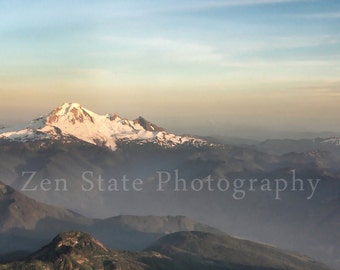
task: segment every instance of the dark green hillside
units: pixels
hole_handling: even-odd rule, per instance
[[[122,251],[111,251],[100,242],[90,235],[85,233],[73,231],[59,234],[50,243],[28,257],[27,261],[16,262],[0,265],[0,270],[44,269],[65,270],[109,269],[136,270],[187,270],[191,269],[200,270],[312,270],[329,270],[329,268],[306,257],[293,253],[285,252],[269,246],[235,238],[225,235],[206,233],[196,231],[174,233],[163,237],[144,252],[137,253]]]
[[[148,251],[156,251],[172,258],[178,265],[175,269],[234,269],[240,270],[244,269],[251,270],[323,270],[330,269],[325,266],[316,262],[309,258],[298,254],[280,250],[270,246],[236,238],[226,235],[219,235],[196,231],[191,232],[179,232],[165,236],[148,249]]]

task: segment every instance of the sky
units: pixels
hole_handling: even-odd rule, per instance
[[[49,0],[37,1],[0,0],[0,125],[8,126],[28,121],[52,110],[65,102],[77,102],[97,113],[117,113],[132,120],[140,115],[169,130],[181,133],[212,134],[228,135],[239,129],[249,132],[253,130],[292,131],[340,131],[340,16],[340,0],[229,0],[211,1],[203,0],[159,1],[143,0],[135,1]]]

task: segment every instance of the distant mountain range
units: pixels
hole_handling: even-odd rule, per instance
[[[113,249],[140,250],[145,248],[163,235],[179,231],[190,231],[195,230],[222,234],[222,232],[214,228],[194,221],[188,217],[180,216],[120,216],[104,219],[93,219],[82,216],[69,210],[48,205],[29,198],[6,185],[0,182],[0,260],[9,257],[14,256],[17,251],[22,251],[26,254],[33,251],[45,243],[56,234],[62,231],[75,230],[81,230],[86,231],[96,236],[108,246]]]
[[[254,145],[260,150],[276,154],[281,154],[291,152],[302,152],[314,149],[325,150],[331,150],[336,146],[340,146],[340,137],[335,136],[326,138],[310,138],[313,134],[305,133],[308,138],[302,139],[271,139],[261,142],[254,140],[223,136],[202,137],[196,136],[180,136],[166,132],[166,130],[148,121],[141,116],[134,120],[129,120],[114,114],[99,115],[85,108],[78,103],[64,103],[64,104],[50,112],[24,125],[13,127],[0,127],[0,141],[24,142],[35,141],[57,141],[70,142],[81,141],[115,150],[120,143],[130,143],[145,144],[150,143],[169,148],[181,146],[201,146],[219,144]]]
[[[116,114],[99,115],[83,107],[77,103],[66,103],[51,112],[21,127],[9,128],[0,129],[0,139],[4,140],[24,142],[31,141],[43,141],[47,140],[68,142],[72,142],[78,140],[115,150],[117,147],[117,142],[123,142],[128,143],[132,141],[140,144],[147,143],[151,143],[163,146],[169,148],[184,145],[200,146],[208,144],[206,141],[188,136],[178,136],[168,133],[164,129],[153,124],[141,117],[134,120],[129,120],[121,117]]]
[[[117,269],[144,270],[174,269],[178,270],[191,269],[201,269],[220,270],[224,269],[237,270],[241,269],[256,270],[330,270],[326,266],[301,255],[280,250],[269,246],[235,238],[227,235],[222,236],[209,233],[195,231],[170,234],[157,241],[143,252],[135,253],[120,251],[111,251],[100,242],[90,235],[80,232],[72,231],[59,234],[48,244],[27,257],[26,261],[8,263],[0,266],[1,270],[10,269],[14,270],[25,269],[53,269],[57,270],[72,269]]]
[[[340,137],[335,136],[329,137],[319,137],[299,139],[267,139],[263,141],[254,140],[241,138],[230,137],[226,136],[205,136],[201,137],[201,138],[212,143],[217,144],[223,144],[246,147],[252,147],[262,152],[277,155],[281,155],[293,152],[296,153],[300,153],[312,151],[325,151],[334,152],[338,154],[340,151]]]
[[[120,269],[116,267],[127,269],[252,269],[256,270],[283,269],[300,270],[307,269],[325,270],[329,268],[306,257],[297,254],[284,251],[269,246],[231,237],[211,227],[195,222],[187,217],[120,216],[102,220],[94,220],[83,217],[68,210],[47,205],[28,198],[6,185],[0,183],[1,233],[1,240],[0,250],[9,252],[13,247],[11,243],[15,245],[16,250],[23,250],[27,252],[3,254],[2,265],[0,256],[0,269],[89,269]],[[139,245],[138,250],[146,249],[144,252],[136,253],[124,251],[112,251],[93,237],[85,233],[74,231],[59,234],[47,245],[35,252],[37,245],[48,241],[57,230],[64,231],[76,228],[82,229],[95,234],[112,248],[119,249],[123,248],[131,250]]]
[[[299,153],[318,150],[339,153],[340,151],[340,137],[332,137],[330,138],[301,139],[297,140],[285,139],[267,140],[263,142],[256,144],[255,147],[261,151],[268,152],[266,153],[276,154],[280,155],[292,152]]]
[[[62,231],[71,230],[84,231],[93,235],[110,248],[140,250],[165,234],[183,230],[199,230],[216,233],[213,227],[244,238],[269,243],[287,249],[298,251],[338,267],[339,263],[340,181],[340,148],[336,146],[336,138],[300,141],[274,140],[247,145],[242,142],[234,145],[224,144],[211,138],[198,138],[194,136],[180,136],[168,133],[163,129],[141,118],[131,121],[115,115],[98,115],[75,103],[66,103],[60,107],[22,127],[1,129],[0,134],[0,180],[5,184],[0,215],[0,253],[19,251],[28,246],[31,251],[45,244],[48,239]],[[221,186],[226,190],[211,192],[206,188],[209,177],[214,180],[225,179],[230,181],[228,188]],[[278,200],[275,191],[276,179],[287,179],[287,189],[281,193]],[[297,179],[303,179],[303,190],[294,188],[293,171]],[[140,191],[132,190],[132,181],[139,178],[143,184]],[[261,191],[261,179],[268,179],[271,190]],[[176,191],[176,177],[182,179],[179,184],[188,186],[188,190]],[[158,191],[160,176],[169,178],[162,191]],[[308,180],[320,180],[313,194]],[[57,180],[65,180],[65,189],[58,187]],[[198,191],[193,190],[200,184],[201,179],[205,188]],[[12,188],[25,193],[30,199],[14,192]],[[251,187],[248,179],[258,179]],[[83,175],[85,171],[89,181],[84,183]],[[124,177],[128,186],[127,190],[123,189]],[[110,192],[109,187],[114,181],[116,185]],[[235,199],[235,195],[244,195],[243,199]],[[85,185],[92,188],[86,191],[81,188]],[[197,223],[184,216],[191,216]],[[45,203],[37,206],[37,201]]]

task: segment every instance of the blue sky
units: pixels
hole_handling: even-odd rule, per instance
[[[271,129],[340,130],[336,127],[340,94],[340,0],[281,0],[159,1],[48,1],[10,1],[0,0],[0,91],[3,95],[0,101],[0,123],[9,124],[26,120],[52,109],[65,101],[76,101],[99,113],[116,112],[130,118],[141,114],[162,125],[179,130],[192,131],[186,126],[189,120],[194,127],[217,129],[221,126],[245,126],[254,125],[254,117],[257,126]],[[26,114],[13,113],[17,108],[25,109]]]

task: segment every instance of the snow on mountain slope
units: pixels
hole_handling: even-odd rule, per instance
[[[340,147],[340,137],[334,137],[321,141],[321,143],[327,144],[331,144],[336,146],[339,147]]]
[[[0,130],[0,139],[12,141],[32,141],[48,139],[57,139],[70,140],[73,138],[93,144],[106,147],[112,150],[117,149],[117,141],[144,143],[154,143],[162,146],[168,148],[186,144],[197,146],[207,145],[206,141],[187,136],[179,136],[172,134],[140,117],[133,121],[122,118],[115,114],[99,115],[91,111],[86,109],[77,103],[66,103],[48,114],[32,121],[27,125],[14,128],[5,128]]]

